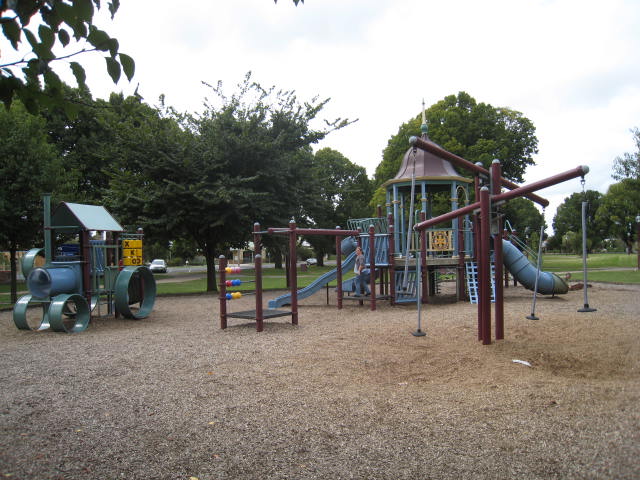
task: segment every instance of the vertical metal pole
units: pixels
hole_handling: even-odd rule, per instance
[[[419,250],[421,254],[419,261],[421,269],[421,276],[420,280],[421,284],[421,293],[422,303],[429,303],[429,299],[430,281],[428,269],[426,264],[427,258],[427,243],[426,236],[427,232],[424,229],[419,232],[419,239],[420,243]],[[421,221],[426,220],[426,212],[422,211],[420,215]]]
[[[342,310],[343,304],[342,276],[342,264],[341,241],[342,237],[337,234],[335,238],[336,256],[337,288],[337,308]],[[342,229],[340,226],[336,226],[336,230]]]
[[[376,280],[375,275],[376,271],[375,256],[376,253],[375,248],[375,230],[373,225],[370,225],[368,230],[369,246],[369,265],[370,277],[369,281],[370,295],[370,307],[371,311],[376,311]]]
[[[263,332],[264,318],[262,300],[262,257],[260,253],[255,256],[255,293],[256,315],[256,328],[257,332]]]
[[[500,340],[504,339],[504,295],[502,282],[503,270],[502,218],[499,216],[497,220],[497,232],[493,233],[494,243],[494,254],[495,270],[494,274],[495,296],[495,332],[496,340]],[[492,161],[491,170],[492,194],[496,195],[501,192],[502,179],[500,162],[497,159]]]
[[[422,309],[421,307],[422,303],[421,293],[422,289],[421,281],[422,277],[421,260],[422,253],[419,249],[417,252],[418,257],[416,263],[416,282],[418,282],[416,289],[416,300],[418,320],[417,327],[416,331],[412,332],[412,335],[418,337],[424,336],[427,334],[421,329]]]
[[[464,225],[464,220],[460,217],[458,225],[459,227],[457,232],[458,242],[458,262],[456,280],[457,278],[457,300],[459,301],[465,299],[465,259],[464,238],[464,234],[462,226]]]
[[[541,227],[539,243],[538,247],[536,277],[534,283],[534,291],[532,303],[532,307],[531,314],[526,317],[527,319],[532,320],[540,320],[535,314],[539,279],[541,269],[542,243],[542,239],[544,231],[544,221]],[[543,215],[544,218],[544,212]]]
[[[226,279],[226,272],[227,260],[223,255],[219,255],[219,265],[218,265],[220,276],[219,296],[220,310],[220,329],[227,329],[227,320]]]
[[[297,257],[296,245],[297,241],[296,228],[296,224],[294,220],[289,221],[289,240],[290,262],[290,274],[291,298],[292,324],[297,325],[298,323],[298,308],[297,285],[297,273],[296,269]]]
[[[576,310],[581,313],[590,312],[594,312],[598,310],[589,306],[588,297],[588,290],[587,267],[587,235],[586,231],[587,227],[586,222],[586,213],[588,202],[584,201],[582,203],[582,230],[583,252],[583,268],[584,300],[584,304],[583,308]]]
[[[481,262],[481,246],[480,244],[483,233],[481,223],[481,218],[479,213],[475,213],[473,217],[474,219],[473,223],[474,241],[473,243],[476,266],[477,311],[478,329],[478,340],[482,340],[482,306],[481,301],[484,294],[484,285],[482,281],[483,275],[482,269],[483,267],[483,262]],[[475,198],[480,200],[480,195],[481,181],[479,175],[475,175],[474,180]]]
[[[482,290],[482,296],[480,300],[481,306],[481,325],[482,341],[485,346],[491,343],[491,303],[490,278],[490,247],[489,242],[490,232],[489,228],[490,206],[489,190],[486,186],[480,189],[481,217],[481,225],[480,252],[479,265],[482,264],[482,277],[478,280],[485,286]]]
[[[80,244],[82,255],[82,276],[83,292],[89,306],[90,305],[93,292],[92,290],[91,273],[91,269],[90,260],[91,262],[89,232],[82,229],[80,237]]]
[[[637,251],[637,270],[639,270],[640,272],[640,215],[636,216],[637,231],[636,235]]]
[[[395,254],[394,227],[393,223],[389,223],[389,250],[388,254],[389,270],[389,287],[390,305],[394,305],[396,296],[395,269]]]
[[[51,220],[51,194],[46,192],[43,196],[44,242],[45,264],[49,265],[52,260],[52,254],[53,248],[52,243]]]

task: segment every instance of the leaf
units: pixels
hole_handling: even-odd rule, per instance
[[[118,52],[119,44],[117,39],[113,38],[110,38],[108,42],[108,48],[111,55],[114,59]]]
[[[113,58],[109,57],[104,58],[106,61],[108,74],[110,75],[114,83],[118,83],[121,73],[121,68],[120,63]]]
[[[112,21],[115,15],[115,14],[119,8],[120,4],[119,0],[114,0],[108,4],[108,9],[111,14]]]
[[[50,93],[54,96],[60,96],[61,94],[62,83],[58,75],[50,68],[48,68],[43,75],[46,88],[50,90]]]
[[[87,85],[85,84],[86,78],[86,74],[84,68],[77,62],[71,62],[70,67],[76,79],[76,81],[79,87]]]
[[[72,8],[77,18],[90,24],[92,23],[94,13],[93,0],[74,0]]]
[[[135,63],[132,57],[122,53],[119,53],[119,59],[123,70],[126,76],[129,81],[133,78],[135,71]]]
[[[34,48],[38,45],[38,41],[34,34],[29,30],[27,29],[23,29],[24,33],[31,47]]]
[[[53,30],[49,27],[45,25],[41,25],[38,27],[38,31],[42,46],[48,50],[52,48],[55,40],[55,36]]]
[[[20,28],[17,22],[13,19],[9,19],[2,23],[2,29],[5,36],[11,43],[14,49],[18,50],[18,43],[20,42],[21,32]]]
[[[110,39],[109,35],[105,32],[91,25],[89,36],[88,34],[87,39],[91,45],[93,45],[97,50],[105,51],[109,50],[110,44],[109,45]]]
[[[63,46],[67,46],[69,44],[70,40],[70,36],[66,30],[62,29],[60,29],[58,33],[58,38],[61,43]]]

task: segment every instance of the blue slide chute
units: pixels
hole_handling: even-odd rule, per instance
[[[337,278],[337,267],[319,277],[307,286],[297,291],[298,299],[304,299],[316,293],[326,285]],[[275,298],[269,301],[268,306],[271,309],[275,309],[291,303],[291,294],[289,293]],[[353,268],[355,263],[356,253],[352,252],[342,263],[341,268],[343,274]]]
[[[519,282],[526,288],[530,290],[534,290],[537,270],[537,267],[515,246],[507,240],[503,240],[503,262],[505,266],[518,282]],[[562,278],[552,272],[539,271],[537,292],[545,295],[558,294],[566,294],[568,291],[568,285]]]

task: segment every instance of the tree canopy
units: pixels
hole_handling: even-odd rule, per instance
[[[617,157],[614,161],[612,179],[619,181],[626,179],[640,179],[640,129],[636,127],[630,130],[633,135],[635,144],[637,151],[633,153],[624,153],[621,157]]]
[[[135,62],[130,56],[119,51],[119,42],[94,23],[95,12],[101,8],[101,0],[21,0],[0,2],[0,20],[4,37],[12,47],[15,57],[0,64],[0,99],[8,108],[15,97],[19,98],[30,113],[36,113],[43,107],[61,106],[69,116],[76,115],[76,104],[65,97],[63,83],[54,67],[65,63],[74,76],[79,87],[86,88],[86,73],[84,67],[74,58],[90,52],[101,52],[105,60],[106,72],[116,84],[123,73],[131,81],[135,71]],[[112,19],[119,8],[119,0],[115,0],[106,3]],[[25,52],[23,38],[27,41],[30,50]],[[2,51],[5,56],[8,49],[3,47]],[[56,54],[57,50],[62,50],[63,54]]]
[[[371,194],[370,182],[367,177],[365,168],[354,164],[339,152],[330,148],[323,148],[315,153],[310,171],[312,195],[304,211],[315,228],[333,228],[337,226],[346,226],[348,218],[360,218],[368,216],[369,212],[368,204]],[[334,238],[323,236],[310,236],[305,238],[313,248],[318,259],[318,264],[323,265],[323,255],[334,251],[335,246]]]
[[[199,116],[180,115],[168,109],[164,114],[148,111],[146,106],[131,107],[139,116],[129,113],[117,127],[117,149],[111,156],[117,159],[110,168],[111,176],[109,202],[129,219],[140,218],[150,230],[159,233],[164,228],[166,238],[190,238],[197,243],[206,257],[208,269],[208,290],[216,290],[214,259],[228,248],[242,246],[250,237],[253,223],[257,221],[266,226],[286,226],[291,218],[306,218],[304,208],[311,203],[312,185],[312,155],[310,146],[326,136],[331,131],[349,124],[348,120],[339,119],[327,123],[324,129],[311,128],[311,124],[329,100],[314,99],[300,103],[294,92],[263,88],[248,75],[231,96],[225,94],[221,84],[211,87],[212,100],[207,102],[205,112]]]
[[[467,93],[461,91],[456,95],[449,95],[426,110],[426,118],[429,138],[443,148],[472,162],[481,162],[487,170],[494,159],[500,159],[503,176],[515,182],[522,182],[527,167],[534,164],[533,155],[537,153],[537,140],[533,123],[521,113],[504,107],[497,108],[485,103],[479,103]],[[421,114],[401,125],[397,134],[391,137],[383,153],[383,159],[376,169],[375,178],[376,187],[395,175],[401,163],[403,154],[409,149],[408,138],[412,135],[418,135],[420,131]]]
[[[0,249],[10,251],[12,266],[12,274],[11,283],[12,301],[16,300],[16,288],[15,263],[17,250],[31,248],[36,240],[41,235],[42,219],[42,193],[53,193],[59,184],[58,180],[62,174],[62,164],[53,147],[48,143],[44,119],[28,114],[21,102],[15,102],[9,110],[0,109],[0,129],[3,133],[0,137]]]

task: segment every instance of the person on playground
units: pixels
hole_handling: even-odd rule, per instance
[[[356,274],[356,281],[355,279],[356,291],[355,296],[360,296],[364,289],[365,295],[370,295],[370,290],[368,284],[364,279],[365,275],[365,258],[361,247],[359,245],[356,249],[356,257],[354,269],[354,273]]]

